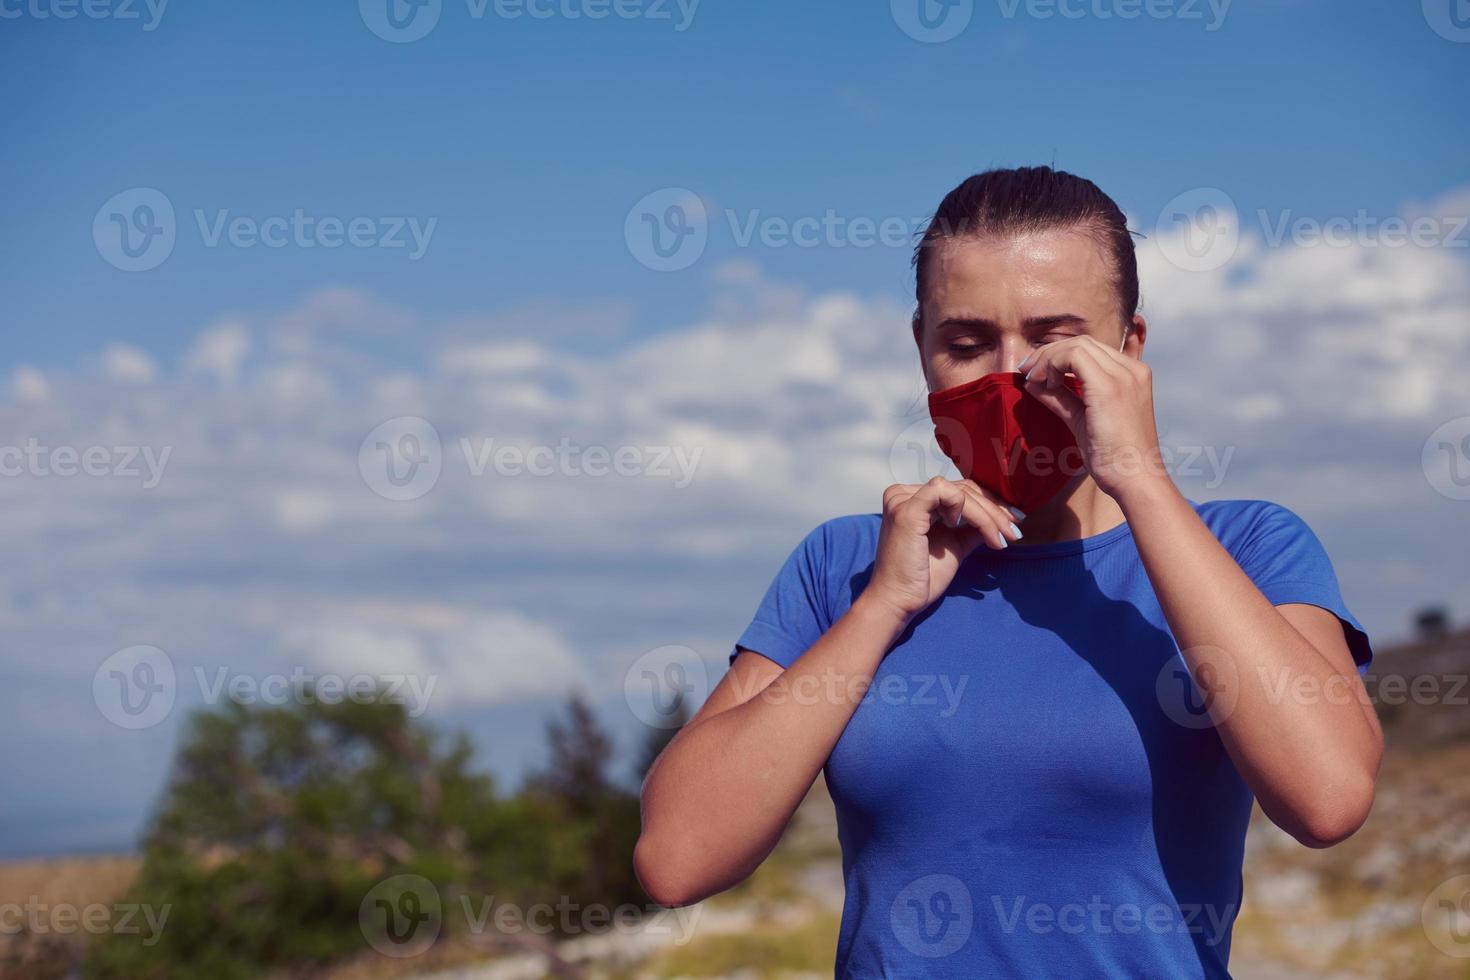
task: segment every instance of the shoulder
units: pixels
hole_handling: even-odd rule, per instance
[[[1259,585],[1264,581],[1295,580],[1326,581],[1335,577],[1324,543],[1303,518],[1289,507],[1271,501],[1254,499],[1235,499],[1194,505],[1202,519],[1225,548]]]
[[[862,513],[844,515],[826,519],[809,531],[798,546],[813,557],[821,559],[824,564],[834,567],[848,566],[872,560],[876,552],[876,545],[881,524],[881,513]]]
[[[1310,533],[1310,529],[1302,517],[1284,505],[1264,499],[1225,499],[1198,503],[1190,501],[1201,519],[1227,548],[1233,544],[1244,544],[1266,533],[1286,532],[1295,534]]]

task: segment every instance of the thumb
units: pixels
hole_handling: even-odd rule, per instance
[[[1035,398],[1066,422],[1076,438],[1080,440],[1084,434],[1085,405],[1082,399],[1063,384],[1058,384],[1055,388],[1049,387],[1045,379],[1039,374],[1024,384],[1027,394]]]

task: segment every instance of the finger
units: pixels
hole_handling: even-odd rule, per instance
[[[1002,514],[990,503],[967,493],[966,519],[974,528],[988,547],[993,550],[999,550],[1007,547],[1014,538],[1011,531],[1012,523],[1008,515]],[[1019,535],[1019,527],[1014,534]]]
[[[1002,515],[1010,521],[1019,521],[1024,519],[1024,513],[1007,503],[988,488],[976,482],[972,479],[966,479],[958,482],[970,492],[975,493],[999,508]]]
[[[1121,380],[1127,376],[1129,369],[1128,358],[1107,348],[1091,336],[1084,335],[1049,344],[1028,356],[1017,369],[1032,379],[1041,377],[1053,388],[1062,388],[1062,374],[1069,372],[1079,376],[1085,387],[1090,376],[1094,379],[1105,376]]]
[[[1084,334],[1074,338],[1080,345],[1098,354],[1104,364],[1111,368],[1125,369],[1130,361],[1134,360],[1123,353],[1118,349],[1101,342],[1096,337],[1089,334]]]
[[[937,494],[932,501],[926,496],[913,505],[918,507],[933,506],[929,516],[934,523],[942,523],[960,536],[963,552],[967,554],[973,545],[982,541],[994,551],[1008,546],[1007,533],[1008,518],[998,514],[989,502],[975,495],[960,481],[945,481],[948,486],[936,489]],[[953,498],[949,496],[953,491],[959,491]]]
[[[891,512],[894,508],[908,499],[919,489],[920,485],[906,484],[894,484],[886,488],[883,495],[883,509],[885,513]]]
[[[921,487],[916,493],[897,508],[896,513],[900,518],[911,522],[914,529],[926,532],[938,521],[950,527],[959,527],[962,522],[965,503],[969,498],[956,483],[936,476]]]
[[[982,487],[972,481],[963,481],[959,484],[971,497],[986,515],[989,525],[994,527],[999,535],[1009,541],[1019,541],[1023,536],[1021,529],[1015,521],[1015,516],[1004,503],[991,495]]]
[[[1094,405],[1101,392],[1114,390],[1124,378],[1126,371],[1121,365],[1116,367],[1104,363],[1104,356],[1096,343],[1073,343],[1069,341],[1048,346],[1058,348],[1067,343],[1067,348],[1050,352],[1045,362],[1046,370],[1044,376],[1033,368],[1025,385],[1027,392],[1039,400],[1071,426],[1076,433],[1081,424],[1087,400],[1092,398]],[[1084,395],[1080,398],[1062,380],[1064,373],[1069,371],[1081,381]]]

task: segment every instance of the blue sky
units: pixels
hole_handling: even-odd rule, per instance
[[[417,43],[389,44],[368,31],[355,4],[173,0],[150,32],[142,20],[10,19],[0,34],[9,92],[3,159],[12,192],[0,265],[12,361],[63,364],[107,338],[124,338],[166,360],[206,318],[225,308],[285,307],[322,282],[371,286],[386,299],[436,316],[570,300],[626,309],[629,334],[665,329],[702,304],[704,276],[659,276],[637,266],[621,243],[622,218],[634,201],[662,186],[686,186],[724,207],[775,214],[923,215],[958,177],[986,166],[1050,161],[1093,177],[1130,211],[1149,215],[1189,186],[1223,186],[1243,209],[1286,207],[1323,218],[1364,208],[1381,212],[1449,190],[1465,177],[1465,137],[1451,110],[1470,75],[1465,47],[1434,34],[1416,4],[1342,6],[1321,0],[1231,3],[1216,31],[1202,3],[1198,20],[1004,17],[999,0],[979,4],[966,31],[949,43],[919,44],[899,30],[886,2],[700,3],[687,30],[671,19],[542,20],[472,17],[466,0],[447,0],[436,29]],[[439,218],[431,250],[413,264],[390,252],[212,251],[188,235],[154,276],[127,276],[99,261],[84,230],[104,199],[133,186],[158,187],[181,209],[238,214],[411,215]],[[898,294],[907,288],[903,255],[877,248],[787,250],[759,257],[772,273],[826,289],[870,284]],[[711,260],[729,239],[716,235]]]
[[[1226,475],[1181,475],[1190,497],[1267,496],[1302,512],[1330,548],[1349,603],[1377,637],[1393,638],[1425,600],[1470,613],[1470,569],[1444,528],[1467,529],[1467,504],[1420,455],[1441,428],[1452,443],[1466,411],[1470,141],[1459,104],[1470,77],[1470,50],[1445,2],[1343,6],[1322,0],[1157,5],[1172,16],[1121,18],[1127,0],[1063,4],[976,2],[957,37],[929,44],[904,33],[904,1],[668,5],[625,0],[632,17],[586,18],[596,0],[557,0],[550,17],[511,16],[449,0],[424,38],[394,44],[370,30],[371,4],[171,0],[156,19],[144,3],[96,3],[106,17],[58,18],[66,0],[0,0],[6,234],[0,237],[0,444],[170,450],[162,479],[25,474],[0,480],[16,561],[0,579],[0,652],[12,681],[0,699],[0,735],[32,747],[0,767],[14,809],[0,836],[17,853],[125,844],[160,786],[183,707],[201,699],[195,668],[260,679],[298,668],[411,670],[443,679],[430,719],[471,729],[508,783],[537,755],[541,720],[566,687],[585,686],[629,745],[644,729],[622,695],[623,677],[652,650],[692,649],[713,676],[785,552],[821,518],[875,507],[913,415],[916,367],[905,337],[911,281],[906,240],[863,244],[859,223],[914,225],[962,177],[991,166],[1050,162],[1096,180],[1149,236],[1140,258],[1165,442],[1236,449]],[[681,487],[678,471],[627,477],[475,475],[458,439],[530,444],[699,449],[699,476]],[[158,647],[177,671],[179,709],[143,731],[120,730],[95,703],[92,680],[110,654],[139,645]],[[387,501],[353,463],[377,424],[408,415],[430,419],[445,448],[433,493]],[[678,271],[649,269],[636,206],[650,195],[690,192],[707,215],[706,248]],[[93,232],[135,215],[144,188],[172,207],[174,246],[152,269],[126,272]],[[367,221],[373,246],[210,239],[222,220],[258,225],[299,213],[312,223]],[[1228,203],[1231,254],[1191,269],[1166,216],[1178,201]],[[781,244],[783,226],[827,218],[838,230],[811,247]],[[1367,229],[1339,246],[1314,241],[1310,227],[1337,218]],[[1426,219],[1427,243],[1392,246],[1384,221]]]

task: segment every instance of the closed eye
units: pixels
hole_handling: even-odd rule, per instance
[[[982,352],[991,346],[988,342],[982,343],[952,343],[948,345],[949,353],[959,356],[974,356]]]

